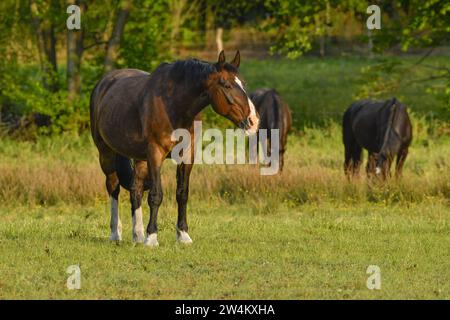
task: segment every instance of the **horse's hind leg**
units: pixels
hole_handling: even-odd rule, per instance
[[[354,148],[357,143],[354,137],[352,132],[350,118],[347,110],[344,115],[342,127],[343,129],[343,138],[345,158],[344,163],[344,172],[348,179],[352,178],[353,170],[353,154]]]
[[[352,158],[352,173],[354,176],[358,176],[359,175],[359,171],[362,161],[361,162],[362,148],[357,144],[356,143],[353,147]]]
[[[345,175],[350,178],[351,172],[351,167],[352,155],[351,150],[347,144],[346,142],[345,145],[345,154],[344,169]]]
[[[280,160],[279,158],[280,165],[280,169],[279,167],[280,172],[282,172],[284,167],[284,159],[285,151],[287,150],[283,149],[281,150],[280,150],[279,154]]]
[[[362,148],[355,142],[351,142],[353,143],[346,143],[345,146],[345,155],[344,170],[347,177],[358,176],[359,174],[359,169],[361,164],[361,160]]]
[[[402,176],[402,171],[404,163],[408,154],[408,148],[404,148],[398,153],[396,161],[396,177],[399,178]]]
[[[133,241],[137,243],[143,243],[145,238],[144,234],[144,230],[142,218],[142,200],[144,189],[144,182],[147,177],[148,170],[147,167],[147,163],[144,161],[136,161],[134,169],[133,182],[130,189],[130,196],[132,216],[132,226],[133,228],[132,233],[133,237]]]
[[[287,132],[282,132],[282,136],[280,139],[280,147],[279,154],[280,172],[282,172],[284,167],[284,156],[286,151],[287,139]]]
[[[100,152],[100,164],[103,171],[106,177],[106,186],[110,199],[111,204],[110,215],[111,213],[110,228],[111,232],[110,239],[112,241],[121,241],[122,227],[119,215],[119,206],[118,199],[120,188],[119,179],[116,172],[115,163],[115,153],[111,151],[105,152]]]
[[[361,157],[362,149],[357,143],[352,134],[348,132],[344,129],[344,140],[345,152],[344,171],[348,178],[355,175],[358,175],[359,169],[361,162]]]

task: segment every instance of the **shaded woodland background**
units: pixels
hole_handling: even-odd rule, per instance
[[[89,1],[85,0],[68,1],[53,0],[3,0],[0,5],[1,30],[0,35],[0,122],[3,133],[28,139],[44,134],[56,134],[67,131],[84,132],[88,127],[89,96],[93,86],[103,73],[114,68],[131,67],[150,71],[162,62],[181,58],[194,57],[214,61],[218,51],[224,48],[231,56],[237,48],[241,50],[244,62],[289,59],[300,62],[308,56],[326,61],[340,57],[344,59],[357,57],[370,60],[371,64],[356,71],[361,80],[353,97],[382,97],[400,86],[408,86],[410,82],[426,82],[427,92],[438,102],[434,116],[446,122],[450,119],[450,63],[443,58],[437,63],[428,65],[429,58],[436,55],[448,58],[450,51],[448,47],[450,28],[450,2],[431,0],[376,1],[336,0],[303,1],[273,0],[240,1],[234,0],[108,0]],[[366,29],[367,7],[371,4],[379,4],[382,14],[382,29],[370,31]],[[69,15],[66,11],[68,4],[77,4],[81,9],[81,30],[67,30],[66,21]],[[405,61],[400,57],[416,54],[418,59]],[[420,66],[424,71],[418,76],[413,71]],[[393,55],[401,58],[390,59]]]

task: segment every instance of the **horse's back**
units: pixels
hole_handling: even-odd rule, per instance
[[[102,78],[96,85],[92,93],[92,98],[97,99],[104,96],[106,92],[118,82],[122,81],[125,79],[143,79],[147,78],[150,74],[144,71],[136,69],[117,69],[109,72],[105,74]]]
[[[91,95],[91,113],[101,104],[102,100],[112,88],[116,94],[119,93],[115,90],[122,91],[121,86],[117,86],[117,84],[122,82],[129,81],[133,79],[139,82],[144,83],[150,74],[144,71],[136,69],[117,69],[109,72],[104,75],[98,82],[94,88]],[[117,94],[115,95],[117,98]]]
[[[344,142],[350,135],[357,141],[360,146],[365,148],[372,152],[377,152],[379,147],[379,138],[380,112],[387,102],[370,100],[359,100],[350,105],[344,114],[343,120]]]
[[[286,135],[291,126],[292,118],[290,109],[275,89],[264,88],[256,90],[250,94],[250,96],[260,116],[260,129],[280,129],[282,135]]]

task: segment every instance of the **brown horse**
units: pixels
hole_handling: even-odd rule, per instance
[[[214,64],[194,59],[180,60],[173,63],[162,63],[152,74],[134,69],[123,69],[110,72],[99,81],[91,94],[90,109],[91,131],[93,139],[99,151],[100,166],[106,177],[106,185],[111,201],[111,240],[121,240],[121,226],[118,210],[118,197],[121,185],[130,191],[133,228],[133,240],[151,246],[157,246],[157,220],[158,210],[163,198],[161,183],[161,166],[176,143],[171,138],[173,130],[183,128],[189,130],[191,134],[190,161],[177,164],[177,186],[176,197],[178,205],[177,240],[183,243],[192,243],[188,230],[186,215],[189,187],[189,181],[193,160],[193,124],[195,117],[211,102],[214,111],[230,120],[251,135],[257,131],[259,121],[254,106],[248,97],[238,76],[238,68],[240,64],[239,50],[230,64],[226,62],[223,50],[219,55],[218,62]],[[147,228],[147,236],[144,240],[141,202],[145,186],[149,189],[148,202],[150,209],[150,218]],[[132,169],[130,159],[135,161]]]
[[[259,129],[267,129],[267,144],[266,149],[268,154],[270,154],[272,147],[272,140],[271,129],[279,129],[279,165],[280,171],[282,171],[284,166],[284,155],[286,150],[287,136],[291,128],[292,122],[292,118],[291,111],[286,102],[284,102],[278,92],[274,89],[258,89],[250,94],[250,96],[260,117],[260,124]],[[265,143],[263,139],[261,143]]]

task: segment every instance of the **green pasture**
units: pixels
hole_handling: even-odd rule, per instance
[[[414,128],[414,141],[405,165],[403,180],[384,183],[367,180],[362,167],[360,179],[348,182],[343,175],[343,149],[340,130],[340,114],[354,99],[359,89],[360,69],[375,62],[371,60],[341,57],[324,60],[309,57],[298,61],[242,61],[242,75],[250,89],[275,86],[293,109],[295,128],[289,138],[286,156],[286,169],[282,175],[261,177],[256,166],[196,166],[192,174],[188,218],[193,245],[183,246],[175,242],[176,203],[175,198],[175,167],[168,160],[163,167],[164,200],[159,215],[159,248],[153,249],[131,243],[131,215],[127,192],[121,192],[120,205],[124,241],[119,244],[109,242],[109,211],[103,176],[98,165],[97,153],[88,133],[40,137],[33,141],[23,141],[4,136],[0,141],[0,284],[0,298],[103,299],[348,299],[450,299],[450,137],[446,115],[439,100],[427,94],[425,85],[420,83],[391,92],[411,108]],[[69,265],[78,265],[81,270],[81,290],[69,290],[66,286]],[[366,285],[369,265],[377,265],[381,271],[381,290],[369,290]],[[205,121],[214,124],[218,119],[207,110]],[[430,63],[441,64],[445,58],[435,57]],[[148,221],[149,209],[144,205],[144,219]],[[417,57],[393,58],[413,62]]]

